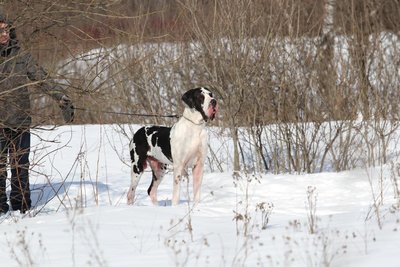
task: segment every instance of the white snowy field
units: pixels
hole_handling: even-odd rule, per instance
[[[153,206],[146,192],[151,178],[151,172],[144,173],[137,190],[137,198],[133,206],[126,205],[126,194],[130,180],[128,138],[123,136],[116,125],[93,125],[89,126],[64,126],[51,131],[33,131],[31,162],[32,166],[31,177],[32,199],[35,206],[29,214],[22,216],[14,212],[0,218],[0,266],[242,266],[400,266],[398,255],[400,246],[400,212],[393,182],[398,180],[398,174],[392,171],[392,165],[360,169],[337,173],[331,172],[295,175],[291,174],[240,174],[233,176],[231,171],[212,173],[207,165],[203,182],[201,202],[195,206],[187,199],[191,197],[191,181],[182,185],[181,202],[178,206],[170,206],[172,183],[171,171],[167,174],[159,189],[159,206]],[[218,149],[219,144],[214,133],[210,132],[211,147]]]

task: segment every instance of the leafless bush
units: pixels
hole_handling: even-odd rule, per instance
[[[396,203],[392,205],[392,209],[393,211],[397,211],[400,210],[400,167],[399,163],[393,163],[392,161],[391,166],[391,170],[390,181],[391,179],[394,195],[394,197],[396,201]]]
[[[256,211],[260,211],[261,213],[261,229],[263,230],[267,229],[267,226],[269,222],[272,211],[274,206],[273,203],[271,203],[261,202],[256,205]]]
[[[21,44],[28,47],[51,70],[50,74],[66,85],[77,109],[76,123],[153,123],[171,125],[176,119],[157,117],[144,117],[139,114],[179,114],[183,108],[180,99],[182,92],[193,87],[203,85],[211,87],[219,99],[220,112],[216,125],[228,129],[233,141],[233,170],[308,172],[350,169],[363,161],[358,152],[364,150],[368,152],[370,165],[389,162],[388,147],[398,126],[398,89],[399,79],[397,63],[400,57],[399,24],[396,19],[400,5],[396,2],[382,4],[375,0],[361,1],[328,0],[317,2],[308,0],[296,1],[259,0],[211,1],[76,1],[65,2],[42,0],[29,7],[25,1],[18,1],[14,11],[15,1],[4,1],[5,10],[15,19],[15,25],[21,29]],[[47,99],[41,96],[34,96],[34,121],[37,126],[48,123],[61,123],[57,108]],[[355,121],[359,115],[368,123],[368,135]],[[248,138],[241,140],[240,133],[247,133]]]
[[[391,166],[391,176],[390,176],[393,187],[394,196],[397,201],[397,205],[400,209],[400,167],[399,163],[392,163]]]
[[[17,231],[15,236],[11,238],[8,237],[6,231],[4,234],[8,248],[9,252],[12,257],[16,262],[17,266],[37,266],[39,261],[45,256],[46,249],[43,244],[42,237],[40,234],[31,233],[25,228]]]
[[[318,218],[316,214],[317,206],[317,196],[316,187],[312,186],[308,186],[307,191],[307,200],[306,205],[308,224],[308,229],[310,234],[315,234],[317,231],[317,222]]]

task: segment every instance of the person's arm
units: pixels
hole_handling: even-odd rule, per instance
[[[74,108],[70,99],[65,93],[65,90],[59,85],[55,83],[53,79],[49,79],[49,75],[42,67],[37,64],[36,60],[29,54],[27,54],[25,61],[27,64],[27,75],[30,80],[39,82],[38,87],[46,94],[50,96],[55,100],[56,100],[62,110],[62,114],[66,122],[72,122],[74,118]]]

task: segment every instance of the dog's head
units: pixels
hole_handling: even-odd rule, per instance
[[[192,89],[185,93],[182,97],[183,102],[190,108],[196,110],[201,113],[202,117],[203,117],[204,121],[213,120],[215,117],[218,109],[217,102],[212,93],[208,88],[204,87]]]

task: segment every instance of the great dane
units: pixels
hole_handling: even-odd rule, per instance
[[[172,127],[156,126],[146,126],[139,129],[134,135],[130,145],[130,153],[132,165],[131,172],[131,184],[127,196],[127,200],[128,204],[133,204],[135,199],[135,192],[141,176],[147,165],[150,165],[152,172],[152,181],[147,191],[154,205],[158,205],[157,194],[157,189],[162,180],[168,165],[173,165],[173,184],[172,205],[178,204],[180,199],[180,185],[182,177],[186,172],[187,168],[192,167],[194,201],[197,203],[200,199],[200,188],[202,183],[204,163],[206,158],[208,137],[205,126],[207,122],[214,119],[218,109],[217,102],[210,90],[205,87],[201,87],[190,90],[183,94],[182,100],[185,104],[185,108],[181,117]]]

